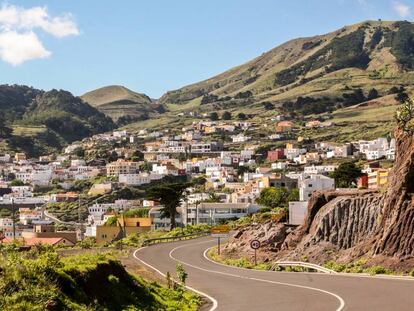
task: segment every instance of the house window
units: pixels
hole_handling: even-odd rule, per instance
[[[102,234],[101,236],[104,240],[105,238],[106,240],[107,236],[106,234]]]
[[[312,187],[312,184],[309,184],[308,187]]]
[[[136,226],[139,227],[140,227],[140,222],[136,222]]]

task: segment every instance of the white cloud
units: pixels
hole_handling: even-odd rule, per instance
[[[51,52],[45,49],[42,43],[34,32],[19,33],[14,31],[8,31],[0,33],[0,58],[4,61],[16,66],[21,64],[29,60],[33,59],[46,58],[50,56]]]
[[[411,8],[410,6],[400,2],[395,1],[393,4],[393,8],[396,13],[401,17],[404,18],[408,17],[411,13]]]
[[[43,45],[35,31],[43,31],[57,38],[61,38],[74,35],[79,35],[79,30],[71,14],[67,13],[54,17],[50,15],[46,7],[35,7],[27,9],[12,5],[5,4],[0,9],[0,59],[13,65],[19,65],[29,60],[49,57],[52,54]]]

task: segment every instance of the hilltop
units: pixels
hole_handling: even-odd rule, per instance
[[[114,120],[119,125],[124,125],[129,123],[147,119],[157,114],[162,113],[165,111],[163,106],[152,101],[147,95],[134,92],[123,86],[113,85],[104,87],[88,92],[80,97],[86,102]]]

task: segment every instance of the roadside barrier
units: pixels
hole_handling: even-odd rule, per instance
[[[287,261],[277,261],[279,262],[274,262],[273,269],[277,266],[281,266],[286,267],[286,266],[293,267],[299,267],[316,270],[317,271],[329,274],[337,274],[337,272],[315,264],[305,262]]]
[[[143,245],[143,246],[147,246],[151,245],[165,242],[169,242],[185,240],[199,237],[206,236],[210,234],[210,231],[204,231],[200,232],[187,235],[175,236],[167,237],[153,238],[144,240]]]

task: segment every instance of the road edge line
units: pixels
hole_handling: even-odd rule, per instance
[[[185,288],[198,294],[205,297],[210,300],[213,304],[213,305],[209,310],[209,311],[213,311],[217,309],[218,305],[218,303],[216,299],[209,295],[194,288],[184,284]],[[135,254],[141,250],[146,248],[148,247],[142,247],[140,248],[135,250],[133,254],[133,257],[140,262],[158,273],[159,274],[165,278],[167,276],[163,273],[158,269],[141,259]]]
[[[391,275],[380,274],[376,275],[372,275],[365,273],[346,273],[338,272],[334,274],[324,273],[316,273],[320,276],[327,277],[331,276],[350,277],[359,278],[378,279],[398,281],[403,281],[414,282],[414,277],[409,276]],[[204,258],[213,263],[220,266],[229,267],[235,269],[252,271],[265,272],[275,272],[268,270],[261,270],[251,269],[240,267],[229,265],[219,262],[213,260],[206,255],[208,251],[215,247],[213,246],[205,250],[205,254]],[[293,272],[280,271],[276,272],[285,274],[289,273],[304,274],[315,274],[315,272]]]
[[[333,297],[339,301],[339,307],[334,311],[342,311],[345,306],[345,302],[343,298],[336,294],[319,288],[301,285],[274,281],[256,278],[248,277],[243,276],[224,272],[211,270],[196,266],[192,264],[187,263],[176,258],[172,255],[176,250],[184,247],[189,245],[206,243],[210,241],[206,241],[206,242],[187,244],[175,247],[169,252],[169,257],[175,261],[196,269],[207,272],[229,276],[237,278],[248,279],[255,281],[269,283],[278,285],[287,286],[305,289],[327,294],[328,295]],[[211,247],[205,250],[203,254],[205,256],[206,253]]]

